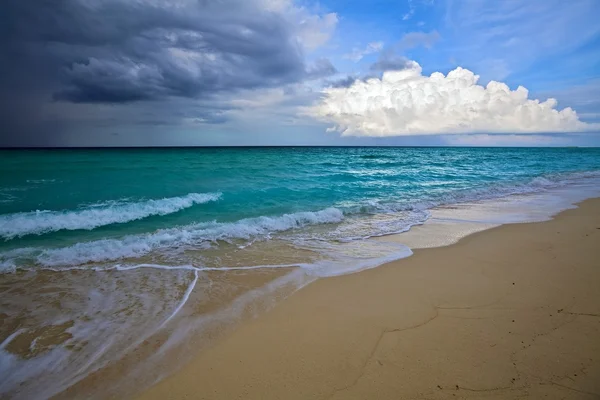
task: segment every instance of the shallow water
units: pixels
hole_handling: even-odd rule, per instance
[[[255,148],[249,149],[202,149],[27,151],[1,152],[0,161],[0,377],[0,394],[19,398],[46,397],[68,390],[65,394],[100,397],[130,393],[167,375],[190,355],[208,345],[242,319],[260,313],[294,291],[319,278],[355,272],[412,255],[412,249],[449,245],[465,235],[506,223],[541,221],[583,199],[600,195],[600,149],[355,148]],[[112,379],[110,388],[98,383],[97,375]]]

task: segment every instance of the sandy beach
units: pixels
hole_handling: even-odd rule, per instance
[[[289,297],[267,313],[247,322],[203,352],[178,372],[141,394],[140,399],[418,399],[474,398],[501,399],[509,398],[600,399],[600,198],[582,202],[577,209],[567,210],[549,222],[506,225],[469,236],[452,246],[416,251],[412,257],[359,273],[319,280]]]

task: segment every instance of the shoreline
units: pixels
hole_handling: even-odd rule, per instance
[[[219,398],[410,398],[485,397],[500,398],[554,396],[572,398],[594,398],[600,394],[600,343],[594,339],[600,332],[600,294],[593,293],[600,283],[600,271],[593,268],[600,252],[594,245],[600,238],[600,199],[589,199],[545,222],[508,224],[472,234],[451,245],[415,251],[413,256],[357,273],[318,280],[286,299],[258,318],[246,321],[178,371],[141,394],[140,399]],[[575,265],[571,271],[563,265]]]

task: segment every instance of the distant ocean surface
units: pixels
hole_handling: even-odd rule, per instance
[[[183,337],[199,330],[208,315],[239,313],[251,299],[290,286],[288,293],[319,277],[348,273],[411,255],[412,242],[401,239],[413,227],[437,221],[487,225],[545,219],[587,197],[600,196],[600,149],[588,148],[194,148],[186,149],[141,149],[0,151],[0,260],[3,326],[0,335],[0,393],[24,398],[53,395],[85,379],[91,372],[106,369],[141,342],[163,330]],[[50,345],[34,339],[17,347],[19,337],[52,326]],[[395,241],[374,239],[397,233]],[[170,339],[162,339],[163,346],[176,348]],[[59,305],[52,305],[58,295]]]

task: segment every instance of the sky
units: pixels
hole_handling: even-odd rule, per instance
[[[0,146],[134,146],[329,145],[600,146],[600,10],[598,0],[367,0],[362,1],[320,0],[86,0],[38,1],[4,0],[0,6]]]

